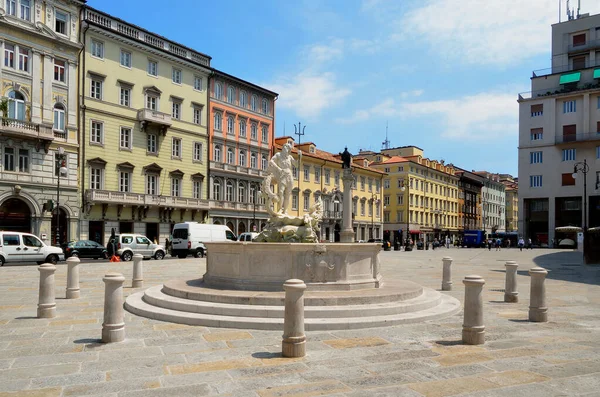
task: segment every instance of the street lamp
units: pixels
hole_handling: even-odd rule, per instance
[[[574,165],[574,170],[572,176],[575,180],[577,177],[577,173],[579,172],[583,173],[584,177],[584,186],[583,199],[584,203],[583,224],[583,230],[585,234],[587,227],[587,174],[589,171],[589,167],[585,158],[583,162],[579,162]]]
[[[372,217],[371,228],[371,239],[374,239],[374,220],[375,204],[379,202],[378,198],[376,201],[377,193],[373,192],[372,194],[371,192],[371,213]]]
[[[66,158],[64,148],[62,147],[58,147],[58,155],[56,160],[57,182],[57,194],[56,217],[56,236],[55,240],[56,242],[56,246],[60,247],[61,243],[60,238],[60,182],[61,173],[62,174],[66,175],[67,171],[65,162]]]
[[[255,230],[252,231],[255,232],[259,229],[256,224],[256,209],[258,197],[262,194],[258,187],[258,183],[254,182],[252,182],[252,186],[254,187],[252,196],[253,206],[253,226]]]

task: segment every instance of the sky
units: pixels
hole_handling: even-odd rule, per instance
[[[563,4],[561,20],[566,21],[565,0],[259,0],[222,0],[216,1],[182,0],[171,3],[155,0],[87,0],[89,5],[211,56],[213,67],[279,93],[276,105],[276,136],[294,135],[294,125],[306,126],[301,142],[312,141],[320,149],[336,153],[347,147],[355,155],[360,149],[379,151],[387,135],[391,147],[414,145],[423,149],[425,157],[445,161],[468,170],[484,170],[518,176],[518,92],[530,91],[531,71],[550,67],[551,25],[559,21],[559,1]],[[600,14],[599,0],[581,0],[581,13]]]

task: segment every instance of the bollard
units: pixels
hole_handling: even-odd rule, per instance
[[[37,312],[37,318],[54,318],[56,315],[55,288],[55,278],[54,274],[57,267],[49,263],[45,263],[37,267],[40,273],[39,292],[39,296]]]
[[[306,346],[306,337],[304,331],[304,298],[303,294],[306,287],[305,283],[301,280],[297,279],[290,279],[285,282],[283,286],[285,293],[284,334],[283,332],[282,351],[283,357],[304,357],[306,353],[305,344]]]
[[[143,287],[143,256],[140,254],[134,254],[133,257],[133,271],[132,284],[132,288],[139,288]]]
[[[464,316],[462,335],[463,344],[476,345],[483,344],[485,340],[485,327],[483,323],[483,302],[482,289],[485,281],[481,276],[474,275],[464,277],[463,283],[465,287]]]
[[[545,283],[545,279],[548,273],[546,269],[539,267],[535,267],[529,270],[530,278],[531,276],[530,294],[529,321],[534,322],[547,322],[547,313]]]
[[[79,267],[80,259],[76,257],[71,257],[66,260],[68,268],[67,269],[67,280],[66,295],[66,299],[76,299],[80,297],[79,276]]]
[[[453,260],[452,258],[448,257],[444,257],[443,259],[442,257],[443,265],[443,272],[442,287],[442,291],[451,291],[452,289],[451,272],[451,267]]]
[[[504,301],[510,303],[518,303],[517,278],[516,279],[518,264],[514,261],[507,261],[505,264],[506,269],[505,284],[505,290]]]
[[[103,279],[105,286],[104,309],[104,321],[102,325],[102,342],[106,343],[119,342],[124,340],[125,334],[123,300],[123,283],[125,279],[121,273],[107,273]]]

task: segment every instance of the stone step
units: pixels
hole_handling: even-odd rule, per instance
[[[125,308],[134,314],[153,319],[183,324],[225,328],[257,329],[262,330],[283,330],[283,318],[226,316],[213,314],[195,313],[181,311],[154,306],[144,301],[144,291],[130,295],[126,300]],[[436,306],[423,310],[413,312],[384,315],[356,317],[324,318],[305,318],[305,327],[307,331],[355,329],[363,328],[380,327],[419,322],[446,317],[458,312],[461,307],[459,301],[447,295],[440,294],[440,303]]]
[[[187,312],[226,316],[277,318],[283,318],[284,305],[256,305],[219,303],[186,299],[164,294],[160,285],[146,289],[143,299],[148,304],[163,308]],[[424,289],[422,295],[408,300],[373,304],[329,306],[305,306],[305,318],[333,318],[356,317],[388,315],[418,311],[428,309],[438,305],[441,300],[441,294],[435,290]]]

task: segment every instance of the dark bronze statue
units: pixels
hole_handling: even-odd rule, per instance
[[[343,162],[343,164],[342,168],[345,169],[350,169],[351,167],[352,157],[351,153],[347,150],[347,147],[345,147],[345,149],[343,153],[340,153],[341,158]]]

